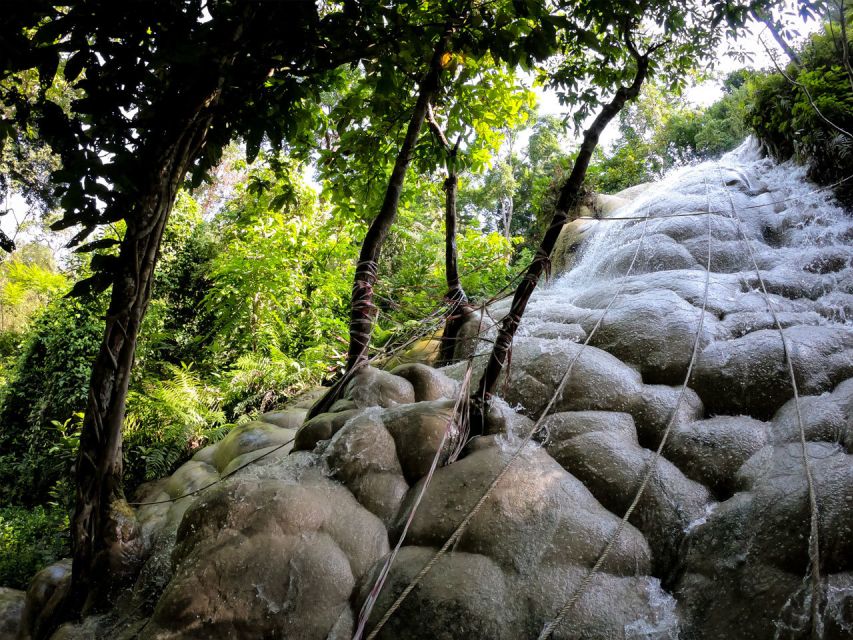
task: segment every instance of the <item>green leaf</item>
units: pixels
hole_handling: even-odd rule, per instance
[[[67,298],[84,297],[95,295],[104,291],[112,285],[113,279],[111,274],[102,271],[96,273],[88,278],[77,282],[66,296]]]
[[[120,244],[120,240],[112,238],[104,238],[82,245],[73,250],[76,253],[88,253],[97,250],[109,248]]]

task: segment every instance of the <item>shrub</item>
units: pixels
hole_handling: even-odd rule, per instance
[[[54,424],[65,423],[77,412],[84,410],[92,362],[99,346],[103,329],[103,300],[60,299],[51,303],[30,327],[24,340],[21,354],[10,371],[0,399],[0,481],[0,500],[32,505],[46,500],[53,485],[68,473],[69,467],[50,452],[63,436]]]
[[[70,550],[69,529],[69,519],[67,513],[63,508],[51,504],[30,509],[19,507],[8,507],[0,508],[0,585],[20,589],[26,589],[32,576],[42,568],[69,554]]]
[[[853,130],[853,94],[850,87],[850,79],[844,69],[835,37],[839,32],[838,26],[825,25],[823,30],[811,35],[800,53],[801,66],[789,65],[785,73],[798,85],[793,84],[780,73],[769,73],[757,76],[748,82],[747,123],[769,152],[780,161],[792,158],[807,165],[810,178],[822,184],[830,183],[850,176],[853,171],[853,142],[830,125],[817,113],[815,106],[826,119],[847,131]],[[848,182],[838,190],[838,195],[848,202],[853,201],[853,186]]]

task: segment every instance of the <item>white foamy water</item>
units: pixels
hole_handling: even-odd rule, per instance
[[[734,208],[752,245],[759,267],[780,273],[799,272],[812,261],[824,257],[824,264],[813,265],[808,273],[826,271],[826,293],[839,290],[849,294],[853,253],[849,245],[853,232],[850,218],[834,201],[831,190],[820,188],[805,178],[805,169],[790,163],[779,164],[761,155],[756,143],[750,139],[717,162],[706,162],[674,171],[662,181],[653,185],[633,202],[612,213],[616,218],[637,216],[648,220],[604,220],[597,222],[573,269],[539,292],[536,301],[552,298],[571,303],[590,286],[600,286],[604,282],[624,277],[627,268],[620,272],[613,268],[614,255],[628,248],[635,249],[645,225],[646,234],[638,262],[653,249],[661,234],[678,241],[688,236],[700,238],[707,233],[707,215],[686,216],[692,212],[711,211],[712,256],[718,242],[727,248],[735,241],[746,254],[747,248],[737,234],[737,226],[731,212]],[[772,249],[773,261],[767,259],[768,249]]]
[[[533,296],[518,335],[533,335],[549,322],[577,322],[587,330],[619,289],[624,297],[668,288],[698,307],[705,276],[709,223],[711,243],[710,309],[720,318],[734,312],[765,310],[753,264],[757,264],[777,312],[814,313],[811,324],[853,323],[853,221],[835,202],[831,189],[821,188],[805,178],[805,169],[792,163],[779,164],[761,154],[757,144],[751,138],[719,160],[677,169],[626,205],[593,224],[570,271],[540,284]],[[491,306],[492,320],[498,320],[509,307],[509,299]],[[744,333],[753,328],[745,326],[738,329]],[[628,270],[636,253],[635,265]]]

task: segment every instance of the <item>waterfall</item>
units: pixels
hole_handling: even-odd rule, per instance
[[[572,303],[591,288],[626,275],[626,257],[634,250],[645,225],[646,237],[638,257],[639,268],[631,274],[636,280],[644,272],[701,268],[701,255],[707,248],[697,241],[687,252],[663,251],[657,245],[663,240],[669,245],[686,238],[703,236],[707,223],[701,212],[712,211],[712,255],[718,248],[727,253],[738,247],[730,208],[733,204],[744,223],[746,233],[755,247],[761,269],[770,271],[779,280],[790,280],[793,286],[802,285],[820,288],[819,311],[827,322],[852,322],[850,293],[853,288],[851,270],[853,227],[850,216],[834,203],[832,189],[822,189],[805,178],[806,169],[791,162],[779,164],[761,154],[757,142],[751,138],[718,161],[710,161],[674,170],[631,202],[596,222],[572,269],[541,288],[531,304]],[[751,264],[740,263],[725,265],[718,257],[712,278],[715,282],[731,282],[733,274],[749,273]],[[691,265],[691,256],[695,259],[698,265]]]

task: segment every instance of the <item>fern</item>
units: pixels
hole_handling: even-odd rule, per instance
[[[183,364],[179,366],[164,364],[165,376],[161,379],[144,381],[142,391],[131,391],[128,397],[128,409],[125,421],[126,454],[128,473],[131,480],[153,479],[164,475],[202,446],[221,439],[230,427],[220,406],[220,393],[218,389],[205,383],[190,366]]]

